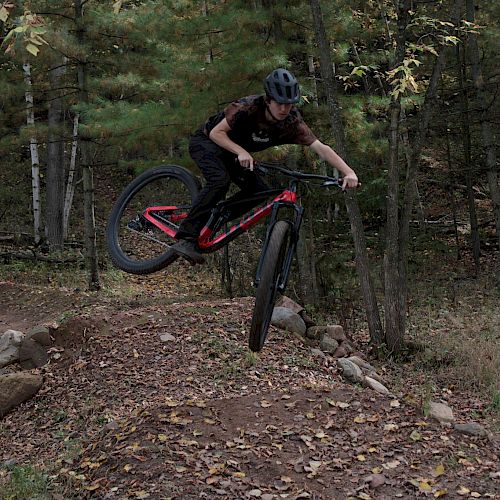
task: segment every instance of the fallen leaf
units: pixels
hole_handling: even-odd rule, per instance
[[[362,462],[366,461],[366,457],[364,455],[360,454],[361,455],[357,455],[357,460]]]
[[[394,408],[399,408],[400,406],[400,402],[397,400],[393,400],[390,402],[390,406]]]
[[[350,404],[345,402],[337,401],[339,402],[336,402],[335,406],[340,407],[338,408],[344,409],[350,407]]]
[[[398,467],[401,463],[401,462],[397,460],[393,460],[395,461],[392,461],[385,463],[382,464],[382,467],[386,469],[393,469]]]
[[[365,417],[357,416],[352,420],[356,423],[360,423],[358,424],[365,423],[366,421]]]
[[[433,476],[436,477],[438,477],[444,474],[445,472],[445,468],[443,464],[438,464],[440,465],[437,465],[433,472]]]
[[[260,406],[266,408],[271,406],[273,405],[269,402],[265,400],[263,400],[260,402]]]
[[[174,407],[179,406],[179,403],[169,398],[168,397],[165,401],[165,405],[168,407]]]
[[[428,482],[424,480],[419,482],[419,489],[424,492],[429,492],[433,489],[432,488]]]
[[[383,429],[385,430],[383,431],[394,431],[398,429],[398,425],[396,424],[386,424]]]
[[[448,491],[447,489],[442,489],[435,492],[434,493],[434,497],[438,498],[439,497],[447,495]]]
[[[410,439],[415,442],[419,441],[423,438],[422,437],[421,433],[414,429],[410,435]]]
[[[464,496],[469,494],[470,493],[470,489],[466,488],[468,487],[460,486],[458,490],[457,489],[457,494],[461,496]]]

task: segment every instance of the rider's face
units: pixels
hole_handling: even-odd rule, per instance
[[[272,99],[269,99],[268,104],[268,108],[273,118],[277,120],[281,121],[287,118],[294,104],[282,104]]]

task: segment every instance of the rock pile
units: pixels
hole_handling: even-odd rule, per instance
[[[43,380],[42,375],[25,371],[41,367],[49,361],[48,349],[52,342],[48,328],[42,327],[36,327],[26,333],[14,330],[7,330],[0,337],[0,418],[18,405],[34,396],[41,387]],[[17,363],[21,370],[12,370],[13,365]]]
[[[383,395],[389,395],[390,391],[386,387],[384,381],[377,372],[376,368],[362,358],[362,353],[357,351],[347,337],[341,325],[316,325],[307,315],[304,308],[286,296],[282,296],[274,309],[271,324],[279,328],[290,332],[302,338],[306,344],[312,347],[311,351],[314,355],[325,358],[330,357],[335,359],[343,377],[351,383],[357,383],[370,388]]]

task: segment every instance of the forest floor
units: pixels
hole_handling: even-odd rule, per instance
[[[491,401],[472,389],[468,390],[444,384],[427,395],[427,378],[410,364],[397,367],[373,359],[393,394],[389,397],[343,382],[333,359],[317,357],[299,340],[273,328],[263,351],[255,356],[246,347],[248,327],[253,305],[251,298],[221,299],[208,280],[198,284],[191,268],[182,269],[183,279],[162,272],[150,278],[121,277],[119,296],[107,290],[94,294],[52,283],[40,284],[13,280],[0,282],[0,332],[10,328],[24,331],[41,324],[56,326],[59,340],[49,364],[39,370],[45,381],[38,395],[0,420],[0,498],[175,498],[248,498],[383,499],[429,497],[464,498],[499,498],[498,434],[488,409]],[[478,421],[490,431],[488,438],[463,435],[424,416],[429,397],[449,403],[458,422]],[[347,332],[361,350],[366,350],[366,331]],[[20,493],[22,486],[30,492],[24,497]]]

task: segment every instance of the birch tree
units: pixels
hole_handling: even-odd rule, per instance
[[[40,167],[38,147],[38,143],[35,135],[31,135],[30,140],[30,150],[32,169],[31,167],[32,191],[34,242],[38,244],[41,238],[41,213],[40,190]],[[34,129],[35,124],[33,104],[33,95],[31,90],[32,86],[31,73],[31,64],[26,61],[23,65],[24,75],[24,79],[26,87],[25,95],[27,116],[27,126]]]

